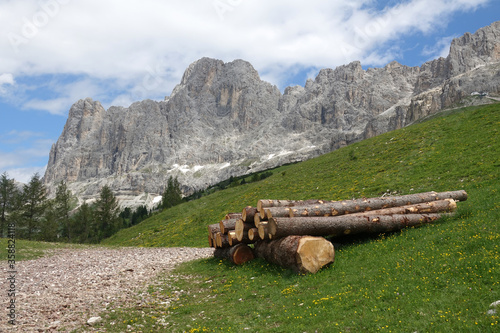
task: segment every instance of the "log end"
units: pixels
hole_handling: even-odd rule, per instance
[[[447,199],[445,200],[449,202],[449,211],[452,212],[456,210],[457,209],[457,205],[455,200],[453,199]]]
[[[258,234],[260,238],[260,239],[264,240],[269,238],[267,237],[266,237],[269,233],[268,226],[268,222],[261,222],[258,227]]]
[[[248,237],[250,241],[258,240],[258,230],[257,228],[253,228],[248,231]]]
[[[300,273],[316,273],[324,266],[333,262],[334,260],[334,245],[323,237],[306,236],[301,238],[298,247],[296,255],[297,257],[297,262],[300,268]]]
[[[254,224],[256,228],[257,228],[261,221],[261,219],[260,214],[255,214],[254,217]]]
[[[254,254],[251,248],[245,245],[246,246],[241,245],[243,246],[238,246],[234,251],[233,256],[233,260],[234,264],[239,265],[240,265],[248,261],[250,261],[254,259]]]

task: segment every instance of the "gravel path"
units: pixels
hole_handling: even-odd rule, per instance
[[[126,304],[133,301],[133,297],[160,273],[168,272],[178,263],[211,256],[214,249],[206,248],[136,248],[106,249],[99,248],[95,249],[70,249],[56,250],[54,254],[34,260],[16,262],[16,326],[8,325],[7,309],[3,308],[0,318],[0,332],[45,332],[70,331],[86,323],[89,318],[99,315],[110,303]],[[4,260],[2,267],[2,278],[0,284],[2,303],[7,305],[10,299],[6,300],[8,287],[7,275],[8,267]]]

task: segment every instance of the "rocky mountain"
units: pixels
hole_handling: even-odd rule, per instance
[[[496,96],[500,93],[500,21],[472,34],[468,33],[452,42],[449,56],[428,62],[419,67],[409,67],[393,62],[382,68],[371,68],[364,70],[359,62],[320,71],[315,80],[308,80],[304,86],[287,87],[282,95],[278,88],[261,80],[258,73],[248,62],[239,59],[229,63],[203,57],[188,67],[180,83],[164,101],[147,100],[134,103],[129,108],[113,107],[105,110],[100,103],[89,98],[77,102],[71,107],[66,125],[57,143],[53,145],[44,179],[46,185],[51,189],[61,180],[66,180],[71,190],[81,199],[94,198],[104,184],[110,185],[124,205],[132,206],[150,202],[162,192],[169,176],[178,177],[186,194],[228,178],[265,169],[286,163],[308,159],[360,140],[402,127],[443,109],[475,101],[471,94],[477,91]]]

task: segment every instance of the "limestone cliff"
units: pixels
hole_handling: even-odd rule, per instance
[[[164,101],[147,100],[134,103],[129,108],[115,107],[104,110],[100,103],[89,98],[76,102],[70,109],[68,119],[60,138],[52,148],[44,180],[49,189],[61,180],[66,180],[73,192],[81,199],[94,198],[104,184],[108,184],[123,201],[124,205],[134,205],[151,202],[152,198],[162,192],[169,176],[177,176],[186,194],[230,177],[260,170],[290,162],[304,160],[366,138],[406,126],[414,121],[436,112],[471,100],[471,93],[478,91],[486,92],[494,96],[500,92],[500,21],[471,34],[468,33],[452,42],[449,56],[431,61],[419,67],[409,67],[393,62],[382,68],[371,68],[364,70],[359,62],[320,71],[315,80],[308,80],[305,86],[287,87],[282,95],[277,87],[261,80],[258,73],[248,62],[237,60],[229,63],[207,58],[200,59],[188,67],[180,83]]]

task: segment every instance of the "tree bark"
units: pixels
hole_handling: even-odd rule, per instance
[[[335,202],[334,201],[322,200],[313,199],[309,200],[269,200],[265,199],[267,200],[258,200],[257,205],[257,210],[260,212],[263,208],[278,207],[285,207],[300,206],[320,204],[331,202]]]
[[[461,191],[441,192],[442,193],[430,192],[391,197],[385,197],[349,200],[341,201],[319,205],[300,207],[290,207],[290,217],[325,216],[335,216],[356,213],[366,211],[397,207],[408,205],[430,202],[439,200],[450,199],[461,201],[467,200],[467,193],[461,189]],[[281,217],[273,211],[272,211],[273,217]]]
[[[316,273],[324,266],[334,261],[334,248],[332,244],[322,237],[302,236],[289,236],[287,237],[269,241],[260,241],[256,243],[254,251],[256,256],[264,259],[270,262],[292,270],[298,273]]]
[[[215,236],[219,231],[220,233],[220,228],[219,224],[212,224],[207,226],[208,230],[208,234],[209,236],[212,240],[212,247],[216,247],[216,241],[215,243],[216,236]],[[209,243],[210,245],[210,242]]]
[[[224,219],[226,220],[221,220],[219,223],[220,232],[223,234],[227,234],[230,230],[234,230],[235,228],[236,222],[239,220],[237,219]]]
[[[258,212],[257,208],[256,207],[248,206],[243,209],[241,219],[246,223],[254,223],[254,217]]]
[[[264,208],[263,210],[264,214],[260,214],[261,219],[264,219],[269,220],[269,218],[276,217],[290,217],[293,207],[272,207],[268,208]]]
[[[411,205],[381,209],[377,210],[367,211],[360,213],[355,213],[350,215],[384,215],[407,214],[425,214],[434,213],[451,212],[455,211],[457,207],[456,202],[452,199],[446,199],[444,200],[440,200],[429,202]]]
[[[441,218],[442,214],[411,214],[389,215],[354,214],[350,215],[323,217],[304,217],[282,218],[272,218],[269,222],[269,233],[275,238],[285,237],[289,235],[333,236],[337,236],[345,234],[376,233],[388,232],[397,230],[412,226],[418,226],[422,224],[433,222]]]
[[[230,246],[229,242],[228,235],[224,235],[219,232],[216,235],[216,244],[218,248],[228,247]]]
[[[237,245],[230,247],[223,248],[219,248],[214,251],[214,256],[221,258],[226,259],[233,263],[233,264],[240,265],[246,262],[254,259],[254,254],[252,250],[248,245],[244,244],[237,244]]]
[[[226,220],[233,219],[239,219],[243,216],[242,215],[241,213],[229,213],[227,214],[226,214],[225,218]]]
[[[228,241],[230,246],[234,246],[234,245],[242,243],[247,244],[252,244],[256,242],[257,240],[254,241],[250,239],[249,234],[248,232],[244,232],[243,237],[241,240],[238,240],[236,234],[237,233],[233,230],[228,233]]]

